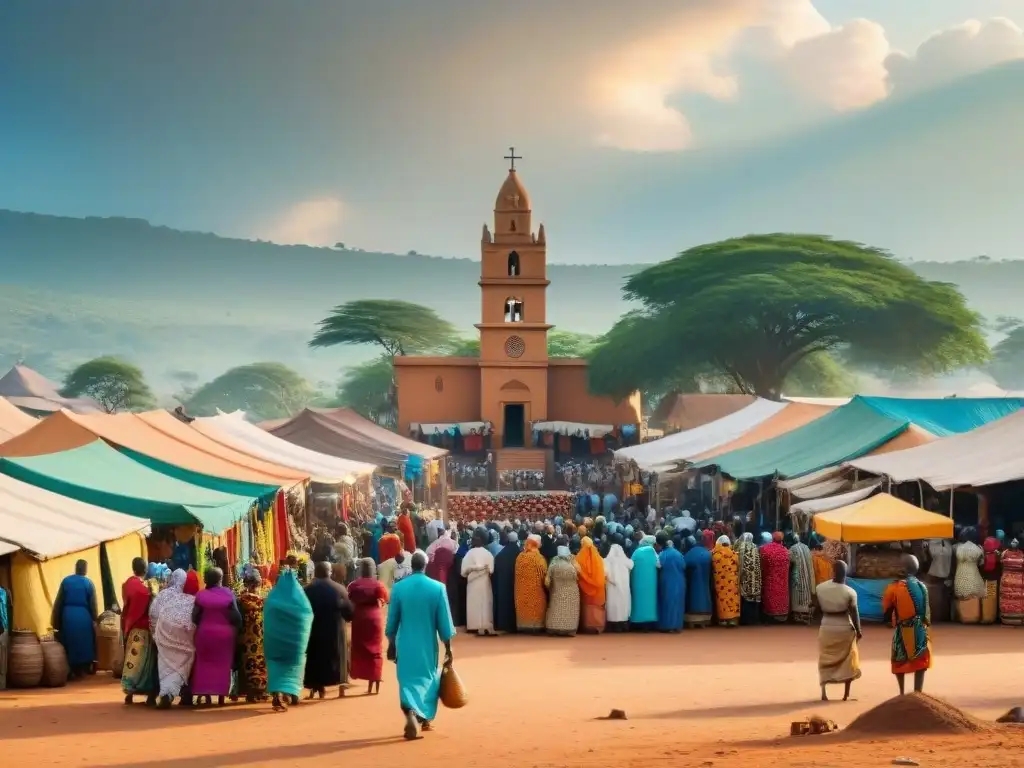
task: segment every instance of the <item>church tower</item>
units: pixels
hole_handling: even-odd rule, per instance
[[[476,326],[480,333],[481,417],[493,423],[496,441],[503,447],[526,447],[530,441],[530,422],[547,420],[548,386],[547,332],[551,327],[546,320],[546,291],[549,284],[546,272],[546,241],[543,223],[535,234],[532,229],[532,213],[530,197],[516,171],[514,150],[510,150],[508,174],[499,191],[494,208],[493,234],[486,224],[483,229],[480,285],[481,291],[481,322]]]

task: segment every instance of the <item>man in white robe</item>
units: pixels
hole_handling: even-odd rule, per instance
[[[494,557],[486,546],[489,540],[486,528],[479,526],[473,531],[472,547],[462,560],[461,575],[467,579],[466,608],[466,626],[468,631],[484,635],[494,634],[493,621],[493,597],[491,579],[494,569]]]
[[[629,621],[631,608],[630,573],[633,567],[633,562],[623,551],[621,535],[615,534],[613,542],[605,559],[606,593],[606,620],[610,631],[625,631],[627,622]]]

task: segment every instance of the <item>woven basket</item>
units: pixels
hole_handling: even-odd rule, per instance
[[[856,563],[856,577],[862,579],[898,579],[906,576],[902,561],[902,552],[895,550],[887,550],[865,551],[857,552]]]
[[[442,704],[448,709],[458,709],[464,707],[468,702],[467,692],[459,676],[451,664],[445,664],[442,670],[439,693]]]

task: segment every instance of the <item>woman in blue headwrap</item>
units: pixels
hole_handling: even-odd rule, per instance
[[[651,629],[658,620],[658,572],[660,565],[657,553],[654,548],[655,536],[645,536],[631,556],[633,567],[631,573],[631,602],[630,621],[632,626],[645,630]],[[627,526],[627,531],[632,527]]]

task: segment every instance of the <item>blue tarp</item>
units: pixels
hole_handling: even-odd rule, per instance
[[[892,583],[894,579],[865,579],[847,578],[847,584],[857,593],[858,606],[862,621],[882,622],[884,618],[884,612],[882,608],[882,599],[886,589]]]

